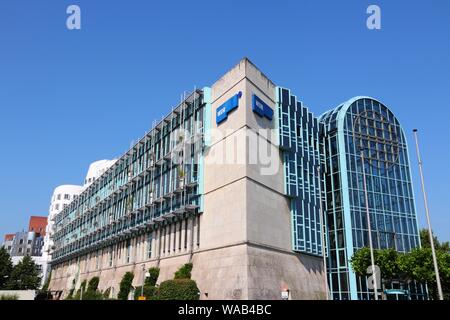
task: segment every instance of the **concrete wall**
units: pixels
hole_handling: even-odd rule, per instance
[[[5,296],[17,296],[18,299],[16,300],[34,300],[36,293],[36,291],[34,290],[0,290],[0,297]]]

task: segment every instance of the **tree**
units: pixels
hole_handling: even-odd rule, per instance
[[[365,247],[356,251],[351,258],[350,261],[351,266],[354,271],[357,275],[363,276],[367,276],[367,270],[371,263],[370,249],[366,247]],[[374,251],[374,257],[376,257],[376,251]]]
[[[85,293],[86,291],[87,281],[86,279],[81,282],[80,287],[76,292],[74,297],[72,298],[75,300],[82,300]]]
[[[100,280],[99,277],[94,277],[89,280],[89,281],[87,285],[87,289],[83,295],[82,300],[103,300],[104,296],[103,295],[98,289],[98,285]]]
[[[435,235],[433,233],[433,239],[435,247],[436,250],[440,250],[446,252],[450,252],[450,243],[449,241],[441,243]],[[431,248],[430,238],[429,237],[429,233],[427,229],[421,229],[420,231],[420,235],[421,243],[423,248]]]
[[[401,276],[399,265],[399,256],[398,252],[393,249],[389,248],[389,249],[378,250],[374,250],[374,259],[375,265],[379,267],[380,272],[381,282],[383,287],[383,291],[390,282],[395,279],[399,279]],[[366,247],[355,252],[350,261],[352,267],[356,274],[360,276],[367,276],[367,269],[371,266],[371,262],[370,249]]]
[[[121,300],[127,300],[132,287],[133,277],[134,279],[134,274],[131,272],[126,272],[123,277],[120,283],[120,290],[118,294],[118,299]]]
[[[0,289],[5,289],[7,283],[10,276],[13,268],[11,259],[9,254],[5,248],[1,246],[0,251]]]
[[[14,266],[9,279],[7,287],[12,290],[36,290],[40,287],[41,279],[40,272],[37,265],[35,263],[29,256],[25,256],[16,266]]]
[[[380,268],[380,272],[383,280],[387,282],[399,278],[400,270],[398,261],[399,257],[399,253],[395,250],[391,248],[387,249],[377,250],[377,253],[375,261],[377,266]]]
[[[432,252],[430,247],[426,247],[422,248],[417,248],[412,250],[411,252],[400,257],[399,262],[399,269],[406,274],[409,279],[428,284],[430,294],[434,299],[438,298],[436,278],[432,256]],[[436,254],[443,293],[446,300],[450,299],[450,253],[442,250],[436,250]]]

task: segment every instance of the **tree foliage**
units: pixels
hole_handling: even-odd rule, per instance
[[[86,279],[82,281],[79,289],[78,289],[73,297],[74,300],[82,300],[86,290],[87,281]]]
[[[123,277],[120,283],[120,290],[118,294],[118,299],[121,300],[127,300],[130,292],[132,288],[132,284],[134,276],[135,275],[131,272],[126,272]]]
[[[190,279],[191,277],[191,270],[192,272],[193,265],[192,263],[188,263],[186,264],[185,264],[181,267],[180,267],[178,271],[175,272],[174,279]]]
[[[37,265],[35,263],[29,256],[25,256],[16,266],[14,266],[8,281],[7,284],[7,288],[11,290],[36,290],[40,287],[41,279],[40,272]]]
[[[416,281],[422,283],[427,283],[431,296],[435,299],[437,299],[436,279],[431,250],[430,246],[423,248],[416,248],[408,253],[399,253],[392,249],[374,250],[375,264],[380,268],[381,278],[384,283],[394,280],[407,281]],[[445,298],[450,300],[450,253],[444,250],[436,250],[438,264],[441,282]],[[356,274],[363,276],[367,276],[367,268],[371,265],[370,252],[369,248],[362,248],[354,253],[350,261],[352,268]]]
[[[199,290],[197,286],[195,281],[190,279],[175,279],[173,280],[168,280],[161,283],[158,289],[157,299],[161,300],[199,300]]]
[[[9,254],[5,248],[1,246],[0,251],[0,289],[5,289],[9,278],[13,269],[13,267],[11,259]]]
[[[157,287],[145,284],[143,290],[142,291],[142,286],[140,286],[135,288],[134,297],[135,300],[138,300],[139,296],[143,293],[143,295],[146,299],[147,300],[155,300],[156,298]]]
[[[149,274],[149,275],[145,280],[145,285],[150,286],[155,286],[157,282],[158,276],[159,278],[160,269],[156,267],[153,267],[148,270]]]
[[[367,269],[371,264],[370,249],[366,247],[364,247],[354,253],[350,260],[350,263],[355,273],[361,276],[366,276],[367,274]],[[376,252],[374,252],[374,257],[376,254]]]
[[[421,244],[423,248],[431,248],[429,233],[427,229],[422,229],[421,228],[420,233]],[[441,243],[435,235],[433,235],[433,239],[436,251],[437,250],[438,250],[446,252],[450,252],[450,242],[445,242]]]

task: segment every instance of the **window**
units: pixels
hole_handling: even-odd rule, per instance
[[[27,241],[28,245],[31,245],[32,241],[33,240],[29,240]]]
[[[126,258],[126,263],[129,263],[130,262],[131,254],[131,242],[129,239],[126,244],[127,245]]]
[[[113,248],[110,248],[109,257],[109,266],[112,267],[113,263]]]
[[[96,253],[96,270],[98,270],[100,266],[100,255],[98,251]]]
[[[22,247],[21,249],[20,247],[18,250],[18,253],[22,253],[23,251]]]
[[[147,243],[147,258],[149,259],[151,258],[152,250],[152,233],[150,233],[148,234]]]
[[[61,200],[61,194],[58,194],[57,196],[57,200]]]
[[[20,245],[22,245],[24,241],[23,239],[20,239],[19,242]]]
[[[70,195],[69,194],[65,194],[64,196],[64,200],[70,200]]]

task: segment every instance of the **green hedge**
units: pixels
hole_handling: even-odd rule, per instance
[[[197,286],[195,281],[190,279],[176,279],[172,280],[168,280],[161,283],[158,289],[157,295],[157,299],[162,300],[199,300],[199,290]]]
[[[18,300],[18,296],[16,295],[0,295],[0,300]]]

